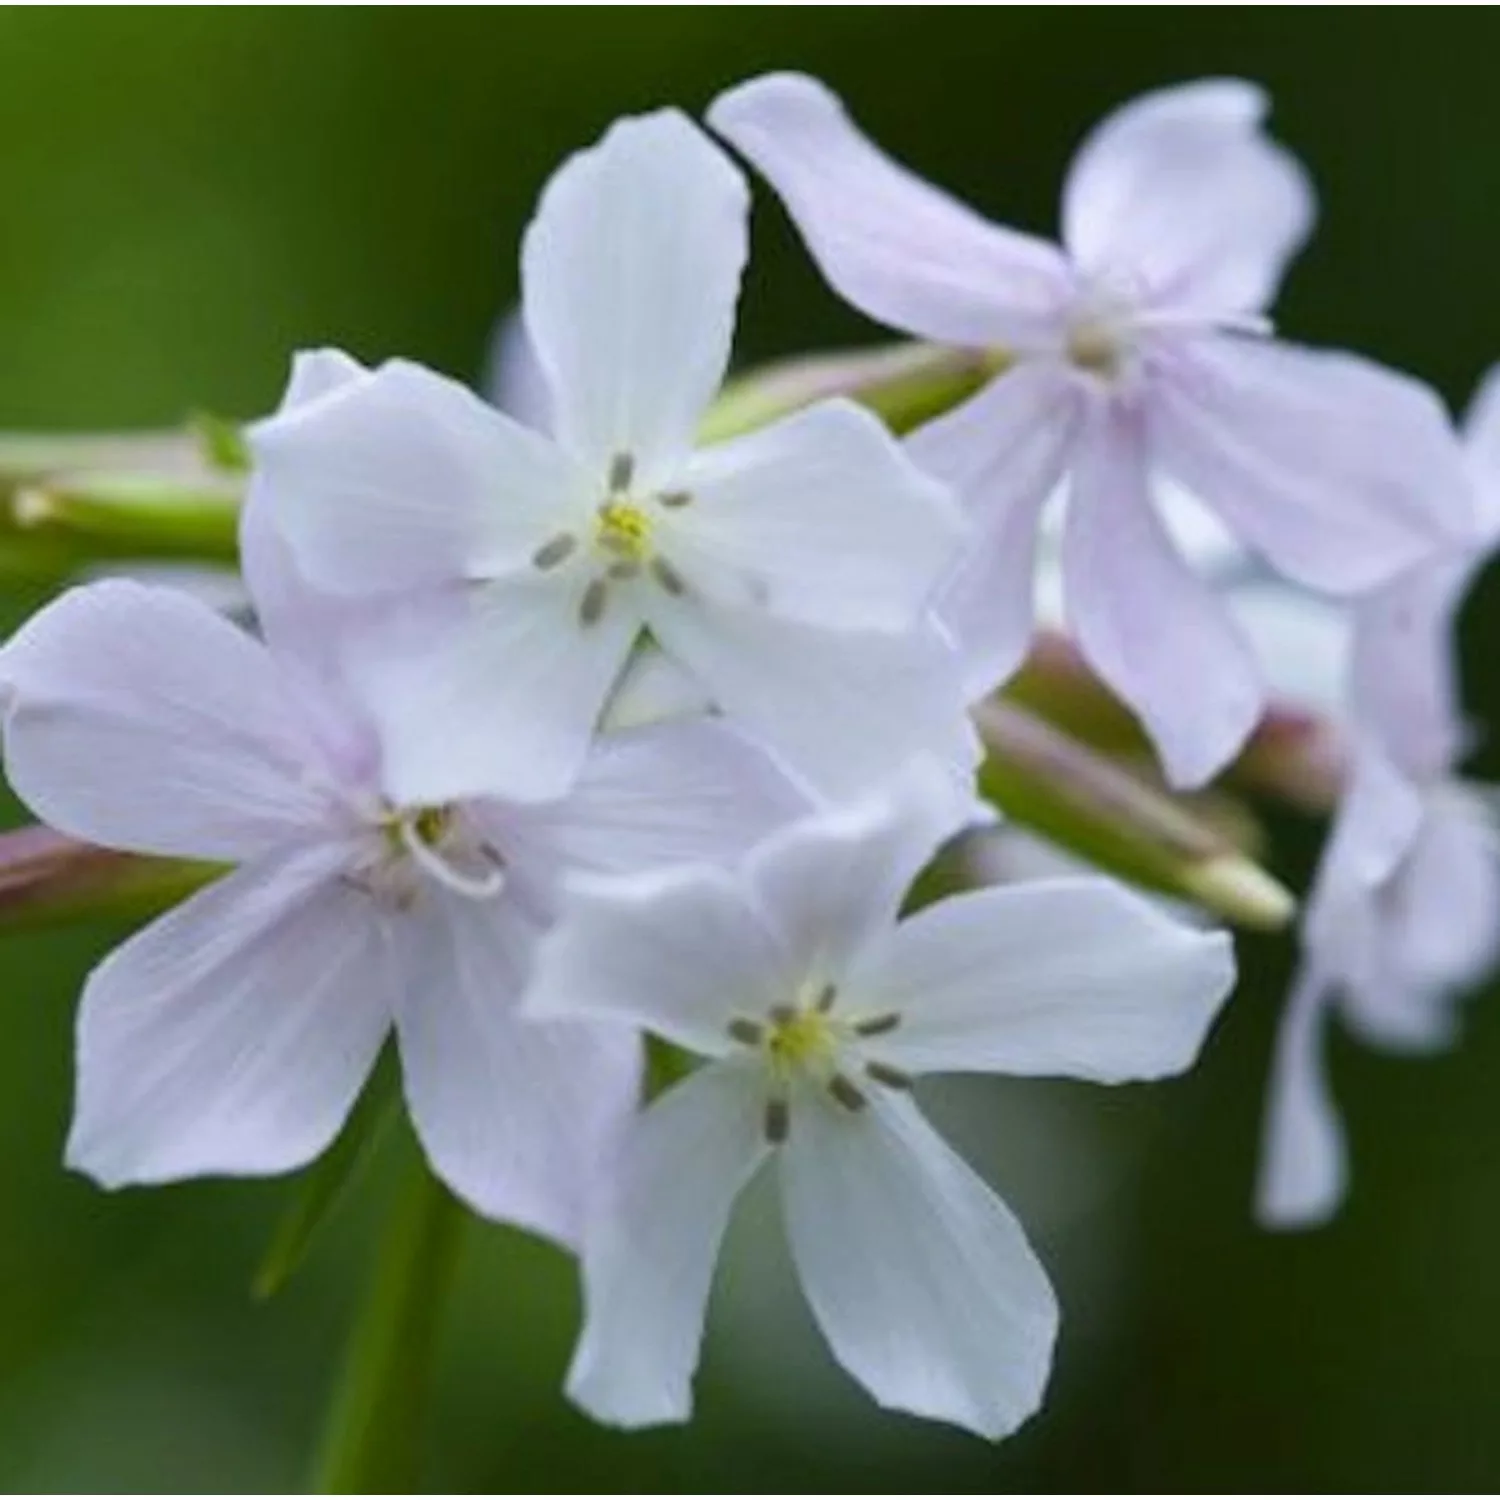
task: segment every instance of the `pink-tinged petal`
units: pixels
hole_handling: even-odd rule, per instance
[[[1456,437],[1440,401],[1427,386],[1359,357],[1256,339],[1226,337],[1194,341],[1162,355],[1150,402],[1150,427],[1155,460],[1221,518],[1240,539],[1293,581],[1334,593],[1362,592],[1394,577],[1445,545],[1466,544],[1474,533],[1473,505]]]
[[[1342,1125],[1329,1092],[1322,1040],[1330,999],[1328,982],[1313,969],[1304,967],[1283,1013],[1276,1039],[1263,1131],[1255,1204],[1256,1218],[1265,1229],[1307,1229],[1327,1221],[1338,1209],[1347,1191],[1347,1150]]]
[[[683,481],[693,501],[661,518],[661,545],[690,584],[724,578],[738,581],[740,595],[785,618],[848,629],[902,630],[910,627],[930,600],[939,577],[956,560],[963,532],[961,519],[945,487],[919,471],[875,416],[848,401],[827,401],[754,433],[697,454]]]
[[[505,809],[503,845],[532,877],[552,884],[570,873],[611,875],[690,864],[730,864],[745,856],[756,842],[811,807],[807,799],[762,749],[723,721],[702,719],[612,734],[598,739],[573,791],[559,802]]]
[[[551,434],[554,428],[551,393],[520,313],[518,309],[501,318],[495,327],[481,389],[489,403],[525,426],[540,433]]]
[[[915,756],[936,753],[953,765],[956,779],[971,776],[976,757],[975,739],[967,718],[958,660],[950,640],[936,627],[902,633],[821,629],[778,617],[755,607],[735,608],[690,595],[673,598],[663,594],[648,603],[648,624],[654,637],[699,680],[723,713],[765,743],[787,768],[817,792],[836,799],[856,795],[881,783]]]
[[[338,850],[323,848],[261,858],[224,877],[130,939],[101,963],[87,982],[78,1021],[78,1085],[67,1163],[108,1187],[209,1175],[261,1175],[293,1170],[317,1156],[335,1136],[372,1066],[390,1024],[389,955],[369,896],[337,878]]]
[[[1316,215],[1314,192],[1306,171],[1291,154],[1260,132],[1269,103],[1262,89],[1237,79],[1204,80],[1147,94],[1108,115],[1085,140],[1070,170],[1063,196],[1064,243],[1085,273],[1140,276],[1152,303],[1185,305],[1199,311],[1256,311],[1269,304],[1288,262],[1306,242]]]
[[[755,850],[746,868],[756,897],[807,981],[840,980],[862,950],[881,941],[893,924],[913,881],[945,841],[966,822],[969,806],[940,767],[928,760],[910,766],[879,793],[851,806],[800,821],[776,834]]]
[[[1039,1407],[1049,1374],[1059,1318],[1054,1293],[1021,1228],[1006,1206],[936,1133],[910,1101],[881,1093],[857,1116],[819,1099],[798,1110],[778,1160],[786,1225],[797,1270],[812,1311],[837,1360],[882,1406],[958,1425],[994,1440],[1014,1431]]]
[[[1469,404],[1463,424],[1463,440],[1468,471],[1476,493],[1480,537],[1483,543],[1492,546],[1500,536],[1500,364],[1486,372]]]
[[[270,655],[260,643],[184,593],[117,580],[73,588],[33,617],[0,653],[0,695],[6,704],[6,768],[12,787],[38,817],[63,831],[108,847],[155,854],[231,860],[246,858],[326,824],[327,800],[313,783],[312,747]]]
[[[613,124],[599,144],[570,158],[548,181],[523,246],[523,310],[527,334],[547,381],[559,442],[603,479],[619,455],[630,455],[637,481],[647,489],[666,482],[691,449],[695,430],[723,379],[730,353],[740,278],[748,249],[748,188],[738,168],[687,117],[671,109]]]
[[[721,94],[708,111],[708,123],[752,162],[779,194],[825,278],[839,294],[875,320],[940,342],[978,347],[997,343],[1031,345],[1044,339],[1068,293],[1068,273],[1059,251],[1043,241],[996,226],[884,155],[858,131],[836,96],[824,84],[803,75],[771,73]]]
[[[691,1413],[692,1391],[714,1266],[735,1199],[767,1155],[763,1131],[764,1083],[759,1069],[714,1063],[672,1088],[641,1115],[624,1140],[590,1223],[583,1256],[585,1324],[567,1376],[567,1395],[597,1420],[628,1429],[685,1420]]]
[[[968,699],[975,702],[1006,682],[1023,661],[1033,632],[1037,545],[1043,507],[1064,477],[1080,415],[1080,397],[1071,379],[1048,363],[1025,364],[998,378],[974,398],[908,437],[907,451],[920,467],[951,486],[963,500],[970,522],[971,540],[938,592],[936,611],[960,650]]]
[[[306,577],[317,587],[348,595],[376,594],[489,576],[528,562],[540,545],[578,519],[587,500],[578,471],[549,441],[493,410],[462,386],[420,366],[396,360],[313,401],[285,410],[251,428],[248,437],[264,502]]]
[[[1459,670],[1457,628],[1459,611],[1479,560],[1473,554],[1453,553],[1421,565],[1356,603],[1351,671],[1351,708],[1362,724],[1377,735],[1385,749],[1408,774],[1424,778],[1443,776],[1466,749]]]
[[[1199,931],[1163,914],[1154,904],[1098,877],[1078,877],[986,890],[948,898],[904,922],[865,954],[842,988],[844,1003],[860,1012],[900,1014],[899,1027],[869,1044],[872,1054],[910,1072],[992,1072],[1031,1076],[1069,1076],[1110,1083],[1170,1076],[1189,1068],[1235,980],[1233,948],[1226,934]]]
[[[1229,603],[1235,619],[1253,645],[1273,696],[1278,700],[1320,713],[1337,722],[1346,715],[1354,626],[1351,610],[1346,603],[1307,592],[1253,566],[1241,577],[1221,583],[1220,590]]]
[[[505,895],[486,902],[429,890],[421,905],[391,919],[399,960],[396,1015],[405,1090],[414,1125],[435,1171],[482,1215],[548,1236],[569,1247],[577,1244],[602,1161],[632,1116],[640,1088],[641,1045],[630,1027],[570,1022],[543,1024],[521,1018],[518,1007],[537,936],[531,920]]]
[[[1144,446],[1134,412],[1101,405],[1082,430],[1069,496],[1063,559],[1068,614],[1081,651],[1095,671],[1135,710],[1155,745],[1170,783],[1189,788],[1207,781],[1235,755],[1261,716],[1263,695],[1255,658],[1222,604],[1175,552],[1150,500]]]
[[[595,1020],[639,1027],[704,1056],[721,1056],[737,1048],[728,1028],[737,1018],[761,1016],[794,995],[799,977],[781,941],[738,881],[714,867],[700,866],[576,884],[542,943],[524,1001],[525,1014],[540,1021]]]
[[[393,607],[349,642],[349,673],[376,723],[383,749],[383,788],[400,804],[418,804],[489,795],[522,801],[556,798],[570,787],[581,768],[607,697],[618,679],[639,630],[639,617],[627,596],[611,594],[597,620],[583,624],[583,599],[590,580],[576,570],[550,574],[528,571],[441,597],[420,596]]]

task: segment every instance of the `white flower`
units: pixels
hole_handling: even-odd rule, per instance
[[[737,1195],[764,1162],[775,1163],[794,1260],[813,1313],[839,1361],[882,1404],[958,1424],[995,1438],[1014,1430],[1039,1404],[1058,1321],[1049,1282],[1008,1210],[927,1124],[909,1092],[918,1074],[955,1071],[1074,1076],[1109,1082],[1173,1074],[1189,1065],[1234,974],[1228,938],[1185,930],[1107,880],[1067,880],[963,895],[896,922],[906,888],[954,823],[953,795],[933,772],[906,780],[899,794],[790,827],[757,849],[733,876],[707,869],[580,889],[546,942],[524,1007],[532,1014],[630,1022],[709,1060],[647,1108],[623,1142],[584,1238],[586,1325],[569,1374],[569,1394],[598,1418],[631,1427],[686,1417],[714,1261]]]
[[[942,486],[919,473],[874,416],[848,403],[824,403],[749,436],[695,453],[692,437],[725,372],[747,239],[747,189],[737,169],[685,116],[669,111],[621,123],[553,176],[527,235],[523,263],[525,327],[546,379],[554,437],[525,428],[438,375],[399,361],[255,428],[250,437],[262,485],[299,566],[320,590],[383,602],[384,630],[357,632],[345,660],[382,726],[391,789],[408,801],[495,791],[519,798],[554,795],[575,776],[606,700],[643,631],[699,680],[722,712],[746,726],[818,788],[842,793],[939,744],[972,746],[953,649],[930,616],[933,588],[954,559],[962,525]]]
[[[285,653],[303,626],[290,597],[262,611],[269,649],[181,592],[111,581],[72,590],[37,614],[0,653],[7,773],[18,795],[51,826],[110,848],[221,861],[238,867],[120,946],[89,976],[79,1017],[77,1101],[67,1160],[108,1186],[209,1174],[285,1172],[318,1155],[339,1128],[394,1023],[412,1117],[437,1172],[482,1212],[572,1240],[596,1160],[636,1103],[638,1043],[619,1028],[523,1023],[514,1011],[531,953],[565,870],[616,871],[734,854],[798,805],[788,784],[728,728],[703,722],[602,740],[567,799],[523,806],[481,801],[409,804],[389,796],[380,779],[380,742],[342,708],[312,664]]]
[[[1156,510],[1164,480],[1189,490],[1283,575],[1320,590],[1351,593],[1384,582],[1471,524],[1456,447],[1442,405],[1427,387],[1356,357],[1269,341],[1263,311],[1313,219],[1312,193],[1300,165],[1258,130],[1267,102],[1255,86],[1227,79],[1201,82],[1146,95],[1108,117],[1082,145],[1064,187],[1062,249],[989,223],[882,155],[858,133],[835,97],[814,79],[775,74],[732,89],[709,110],[709,122],[752,160],[782,196],[829,283],[870,317],[939,343],[1003,351],[1016,365],[967,403],[916,433],[909,451],[966,498],[979,535],[939,607],[968,655],[971,696],[995,687],[1019,665],[1031,632],[1034,544],[1043,505],[1061,487],[1068,497],[1063,562],[1070,624],[1089,663],[1140,715],[1174,784],[1200,784],[1231,758],[1261,715],[1264,694],[1251,649],[1227,613],[1175,549]]]
[[[1492,542],[1427,563],[1356,606],[1347,687],[1352,753],[1351,775],[1305,911],[1302,964],[1279,1028],[1265,1126],[1256,1211],[1264,1224],[1300,1228],[1327,1220],[1342,1203],[1348,1177],[1346,1144],[1327,1083],[1322,1036],[1334,1010],[1365,1041],[1390,1049],[1424,1051],[1450,1044],[1456,1032],[1455,999],[1490,970],[1500,950],[1500,836],[1495,825],[1493,792],[1460,781],[1455,768],[1468,748],[1457,676],[1455,620],[1469,583]],[[1466,437],[1475,484],[1492,538],[1500,527],[1500,377],[1493,375],[1470,413]]]

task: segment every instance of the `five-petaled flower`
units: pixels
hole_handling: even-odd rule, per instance
[[[79,1018],[77,1103],[67,1157],[106,1185],[290,1170],[321,1152],[342,1123],[394,1023],[412,1119],[437,1172],[481,1211],[571,1242],[602,1150],[636,1104],[640,1049],[630,1033],[587,1025],[539,1026],[515,1015],[530,956],[567,869],[605,872],[731,856],[805,803],[767,757],[724,724],[698,720],[601,739],[567,797],[523,805],[480,799],[415,802],[392,795],[382,776],[382,744],[338,674],[332,637],[363,623],[305,591],[253,494],[244,521],[244,567],[266,639],[264,645],[180,592],[115,581],[74,589],[38,613],[0,653],[7,769],[13,789],[50,825],[110,848],[231,863],[237,867],[117,949],[89,977]],[[348,365],[325,357],[300,362],[288,406],[350,376]]]
[[[785,202],[826,278],[845,298],[875,319],[943,344],[1001,351],[1009,368],[972,399],[914,434],[909,451],[966,497],[979,539],[946,587],[941,611],[964,646],[972,695],[991,690],[1019,665],[1031,634],[1034,541],[1043,505],[1062,488],[1068,499],[1063,561],[1070,624],[1089,663],[1140,715],[1174,784],[1201,784],[1232,757],[1261,715],[1264,693],[1251,649],[1229,614],[1175,552],[1155,507],[1165,484],[1185,487],[1285,576],[1327,592],[1354,593],[1380,584],[1471,528],[1457,447],[1442,405],[1428,388],[1359,357],[1271,342],[1263,312],[1313,220],[1313,196],[1301,166],[1259,132],[1265,96],[1246,82],[1213,79],[1146,95],[1111,115],[1084,141],[1062,194],[1062,248],[989,223],[885,157],[858,133],[833,94],[811,78],[774,74],[736,87],[713,104],[708,121],[764,173]]]
[[[956,1423],[994,1438],[1014,1430],[1038,1405],[1050,1363],[1057,1318],[1051,1287],[1010,1212],[928,1125],[910,1094],[915,1078],[930,1071],[1065,1075],[1110,1082],[1175,1074],[1190,1064],[1235,973],[1228,938],[1183,927],[1110,882],[1092,877],[969,893],[896,922],[910,883],[954,824],[953,793],[930,766],[913,772],[884,797],[797,823],[768,840],[731,873],[706,868],[577,889],[543,947],[523,1009],[542,1018],[629,1022],[709,1060],[644,1110],[611,1162],[584,1239],[586,1325],[568,1378],[571,1395],[598,1418],[633,1427],[686,1417],[714,1260],[736,1197],[763,1162],[775,1160],[793,1255],[816,1318],[839,1360],[881,1404]]]
[[[608,695],[643,633],[691,672],[726,715],[750,729],[816,789],[838,795],[874,783],[913,754],[947,744],[952,761],[973,764],[958,663],[930,608],[936,583],[956,558],[962,523],[943,486],[919,472],[873,415],[847,402],[826,402],[743,438],[694,452],[694,431],[724,376],[747,241],[748,194],[740,172],[685,116],[669,111],[616,124],[599,145],[567,162],[549,183],[526,239],[523,262],[525,327],[547,384],[553,436],[520,426],[451,381],[397,361],[254,428],[250,438],[265,496],[300,568],[317,588],[346,598],[385,601],[373,626],[350,634],[344,660],[381,726],[391,784],[405,799],[428,800],[495,790],[519,798],[555,795],[576,775]]]

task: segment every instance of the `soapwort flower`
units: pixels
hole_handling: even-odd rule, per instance
[[[1451,1044],[1457,1029],[1456,1001],[1490,969],[1500,951],[1500,834],[1495,825],[1494,792],[1461,780],[1456,768],[1471,746],[1461,708],[1455,624],[1467,588],[1500,534],[1500,374],[1492,374],[1472,407],[1466,430],[1468,457],[1490,541],[1431,561],[1355,606],[1348,654],[1349,782],[1315,880],[1304,920],[1301,966],[1278,1031],[1265,1127],[1256,1209],[1263,1223],[1299,1228],[1327,1220],[1343,1201],[1348,1175],[1346,1144],[1327,1081],[1323,1041],[1329,1017],[1336,1013],[1362,1040],[1387,1049],[1424,1052]]]
[[[353,635],[345,663],[380,724],[391,790],[409,802],[497,791],[519,799],[555,795],[576,775],[609,693],[643,634],[688,670],[725,715],[747,727],[816,788],[842,794],[941,742],[971,748],[955,657],[929,612],[935,585],[954,559],[962,525],[942,485],[919,472],[875,418],[848,402],[823,403],[745,437],[694,452],[694,432],[725,374],[747,237],[748,194],[741,173],[684,115],[669,111],[616,124],[598,145],[567,162],[549,182],[524,242],[523,307],[527,335],[545,378],[550,434],[526,428],[435,373],[398,361],[256,427],[249,436],[262,486],[298,566],[319,590],[380,603],[381,628]]]
[[[707,868],[577,888],[543,946],[523,1009],[542,1018],[611,1021],[647,1029],[708,1061],[649,1105],[621,1141],[584,1234],[585,1328],[568,1377],[570,1395],[598,1418],[630,1427],[686,1418],[714,1262],[737,1195],[763,1164],[776,1168],[793,1257],[812,1311],[838,1360],[881,1403],[1000,1437],[1021,1424],[1041,1400],[1058,1320],[1051,1286],[1009,1210],[928,1125],[911,1094],[915,1079],[931,1071],[1063,1075],[1108,1082],[1164,1076],[1189,1066],[1234,975],[1229,939],[1181,927],[1120,887],[1092,877],[960,895],[897,922],[907,887],[964,810],[942,774],[910,775],[892,794],[791,825],[757,848],[732,874]]]
[[[1229,614],[1174,547],[1157,509],[1164,482],[1187,489],[1283,575],[1317,590],[1351,594],[1384,583],[1469,527],[1460,461],[1443,406],[1426,386],[1355,356],[1272,342],[1264,310],[1313,221],[1313,193],[1300,164],[1259,130],[1267,100],[1252,84],[1207,80],[1146,95],[1108,116],[1083,143],[1063,188],[1062,247],[990,223],[880,154],[857,130],[832,92],[808,77],[771,74],[728,91],[709,109],[708,122],[762,171],[785,203],[826,278],[841,295],[876,320],[939,343],[995,352],[1004,371],[968,402],[916,432],[908,446],[914,458],[965,496],[978,538],[946,588],[941,612],[966,648],[971,696],[990,691],[1019,665],[1031,633],[1035,540],[1042,509],[1057,491],[1067,494],[1063,562],[1070,627],[1093,669],[1140,715],[1174,784],[1201,784],[1232,757],[1262,714],[1263,690],[1251,648]]]
[[[636,1103],[639,1046],[629,1033],[590,1025],[522,1023],[514,1010],[534,946],[565,870],[614,871],[733,855],[802,803],[765,756],[725,725],[701,721],[602,738],[567,797],[523,806],[475,799],[412,804],[392,796],[382,778],[380,739],[338,693],[327,662],[301,649],[321,609],[278,570],[274,533],[257,536],[247,515],[247,573],[259,586],[264,645],[181,592],[114,580],[71,590],[39,613],[0,652],[7,774],[18,795],[51,826],[109,848],[222,862],[237,867],[117,948],[88,978],[79,1018],[77,1098],[67,1160],[108,1186],[217,1174],[289,1171],[316,1156],[337,1132],[394,1024],[412,1119],[437,1173],[482,1212],[570,1242],[601,1151]]]

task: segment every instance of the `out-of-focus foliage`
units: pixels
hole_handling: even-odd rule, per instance
[[[1270,85],[1278,133],[1309,159],[1322,191],[1325,222],[1278,308],[1285,335],[1357,347],[1425,373],[1457,401],[1500,350],[1500,101],[1490,76],[1500,25],[1488,14],[1260,11],[7,11],[0,15],[0,428],[161,426],[200,410],[251,415],[273,404],[294,346],[336,342],[369,359],[399,352],[469,376],[481,366],[493,316],[515,298],[516,241],[545,173],[618,113],[671,101],[695,110],[729,81],[777,65],[828,77],[880,141],[1003,219],[1049,230],[1062,166],[1088,123],[1139,88],[1209,73],[1241,73]],[[1360,1157],[1354,1199],[1332,1230],[1285,1240],[1252,1229],[1248,1207],[1267,1047],[1291,952],[1285,939],[1243,941],[1244,984],[1197,1073],[1181,1083],[1115,1093],[1060,1085],[964,1083],[933,1094],[934,1110],[1031,1226],[1066,1307],[1060,1361],[1047,1412],[1000,1449],[877,1412],[831,1369],[796,1300],[767,1199],[757,1198],[722,1273],[696,1424],[630,1439],[589,1427],[558,1395],[576,1312],[572,1271],[557,1254],[499,1229],[471,1230],[435,1395],[427,1479],[440,1489],[1066,1489],[1491,1488],[1500,1483],[1493,1396],[1499,1357],[1500,1005],[1476,996],[1463,1049],[1419,1063],[1334,1045],[1333,1066]],[[400,1153],[412,1148],[399,1130],[286,1292],[258,1305],[249,1286],[289,1184],[210,1184],[108,1197],[62,1172],[73,1000],[84,973],[120,932],[98,927],[0,939],[5,1035],[0,1068],[0,1484],[9,1489],[276,1489],[299,1484]],[[757,359],[879,336],[827,295],[769,202],[760,213],[741,352]],[[1500,724],[1500,595],[1487,589],[1466,620],[1473,709]],[[1301,878],[1312,847],[1308,828],[1272,824],[1274,864]],[[7,627],[37,600],[13,589],[0,602]]]

